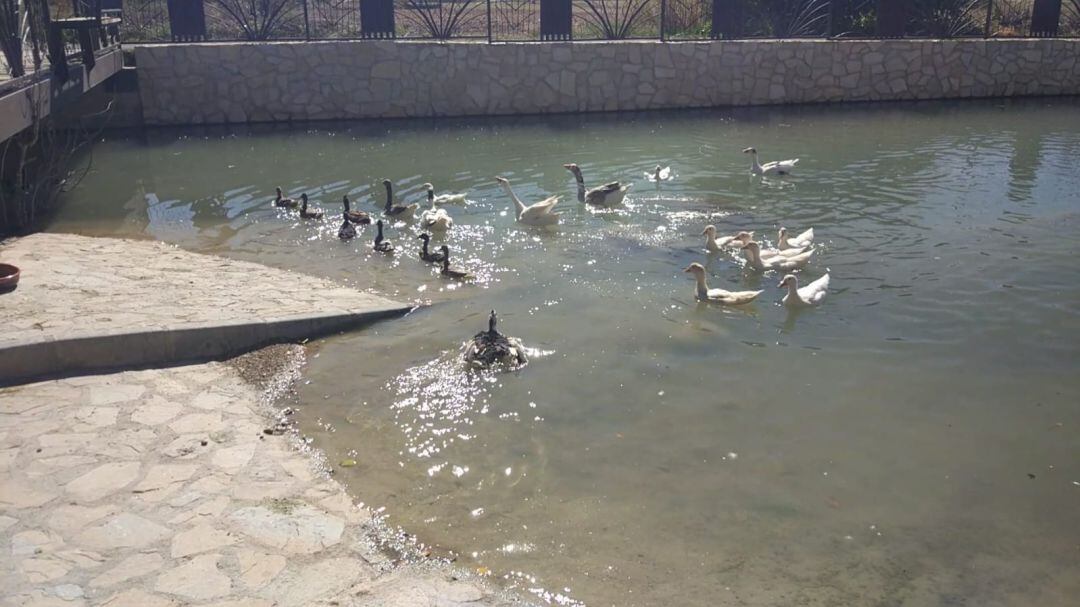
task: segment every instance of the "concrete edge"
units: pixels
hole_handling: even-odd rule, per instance
[[[59,338],[44,335],[43,340],[0,347],[0,387],[23,384],[42,379],[105,372],[134,368],[161,367],[221,360],[270,345],[320,337],[345,330],[358,328],[385,319],[403,316],[415,306],[392,303],[357,312],[345,311],[238,322],[194,324],[132,332],[119,332]]]

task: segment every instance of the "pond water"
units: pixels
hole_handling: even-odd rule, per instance
[[[52,230],[159,238],[188,248],[326,276],[407,301],[432,302],[405,318],[320,342],[299,392],[301,427],[334,462],[354,458],[358,465],[337,471],[356,497],[463,566],[503,580],[541,602],[596,605],[1075,605],[1080,580],[1080,100],[927,103],[483,120],[395,122],[239,129],[167,130],[109,139],[95,149],[92,169],[50,226]],[[382,177],[392,178],[402,199],[420,202],[425,180],[443,191],[468,192],[468,207],[448,207],[456,223],[446,240],[475,281],[453,284],[416,259],[416,225],[395,225],[387,234],[405,253],[390,258],[370,251],[371,228],[349,244],[335,239],[338,221],[304,222],[269,206],[275,184],[335,212],[344,193],[370,212]],[[832,275],[831,294],[820,308],[792,314],[780,306],[779,276],[745,271],[734,255],[705,256],[701,231],[710,222],[726,233],[745,228],[771,240],[778,226],[815,229],[819,250],[801,278]],[[509,374],[470,375],[457,360],[458,346],[483,327],[492,308],[500,311],[500,328],[534,348],[530,364]],[[525,201],[563,193],[557,231],[519,227],[494,175],[507,176]],[[635,184],[624,206],[595,213],[578,204],[566,162],[577,162],[592,184],[618,178]],[[686,265],[707,263],[711,286],[766,290],[755,304],[738,309],[696,304]],[[770,159],[801,157],[795,177],[765,181],[748,177],[748,144]],[[677,178],[656,189],[642,174],[657,163],[672,166]]]

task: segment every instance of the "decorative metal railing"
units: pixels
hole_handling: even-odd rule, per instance
[[[175,41],[293,39],[479,38],[494,42],[645,38],[665,40],[726,39],[847,38],[1080,37],[1080,0],[123,0],[124,38],[130,41]]]
[[[4,90],[48,66],[60,81],[67,80],[69,63],[80,62],[92,71],[98,52],[113,47],[118,47],[120,40],[119,0],[72,0],[65,2],[42,0],[0,0],[0,84]]]

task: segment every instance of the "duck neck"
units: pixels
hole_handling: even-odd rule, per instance
[[[520,219],[524,212],[526,208],[522,202],[516,195],[509,184],[510,183],[501,183],[510,197],[511,197],[515,204],[518,219]]]
[[[572,171],[574,175],[577,187],[577,193],[579,202],[584,202],[585,199],[586,189],[583,179],[582,173],[578,170]]]
[[[706,246],[707,250],[714,252],[719,252],[720,248],[715,238],[715,234],[706,234]]]
[[[751,153],[752,163],[751,167],[753,171],[759,173],[763,170],[761,165],[759,162],[757,151]]]
[[[763,269],[763,265],[759,255],[755,249],[747,247],[748,248],[744,248],[744,254],[748,262],[752,267],[759,269]]]
[[[706,279],[704,273],[700,273],[695,276],[696,280],[696,288],[697,296],[702,299],[707,299],[708,295],[708,287]]]
[[[792,298],[801,302],[802,301],[801,297],[798,292],[798,287],[797,282],[793,280],[786,283],[788,295]]]
[[[489,327],[488,332],[492,335],[497,335],[496,324],[496,315],[491,315],[489,319]]]
[[[427,198],[429,203],[430,208],[435,209],[435,196],[433,190],[428,190],[427,194]]]
[[[383,241],[383,227],[380,221],[377,225],[377,234],[375,239],[375,243],[378,244]]]
[[[391,209],[393,202],[392,187],[390,183],[385,184],[386,194],[387,199],[385,205],[385,210],[389,211]]]
[[[429,249],[428,240],[426,239],[422,239],[422,252],[424,257],[428,257],[429,255]]]

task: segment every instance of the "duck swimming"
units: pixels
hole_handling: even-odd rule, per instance
[[[289,198],[283,197],[283,193],[280,187],[275,187],[276,195],[274,202],[274,206],[280,208],[296,209],[299,205],[299,201]]]
[[[475,367],[486,368],[498,364],[503,364],[511,366],[520,366],[527,363],[527,356],[522,342],[516,338],[503,335],[496,329],[497,317],[496,313],[493,309],[489,315],[488,330],[477,333],[463,348],[463,356],[466,361]]]
[[[496,181],[502,185],[515,204],[517,222],[527,225],[538,227],[556,225],[559,221],[560,215],[551,211],[559,201],[560,196],[552,196],[540,202],[527,206],[516,196],[509,184],[508,180],[502,177],[495,177]]]
[[[752,154],[751,170],[751,174],[756,175],[789,175],[799,161],[799,158],[787,160],[768,162],[764,164],[760,164],[758,160],[758,153],[755,147],[747,147],[742,153]]]
[[[830,281],[830,275],[826,274],[800,289],[797,277],[789,274],[782,279],[777,287],[782,288],[787,287],[787,292],[782,301],[783,305],[790,307],[803,307],[820,305],[826,297]]]
[[[649,181],[659,183],[663,181],[668,181],[674,178],[670,167],[662,167],[658,163],[653,172],[645,171],[645,178]]]
[[[593,189],[586,189],[580,168],[574,163],[562,165],[574,175],[578,188],[578,196],[579,202],[600,206],[609,207],[615,206],[621,203],[625,197],[632,184],[623,185],[617,181],[608,183]]]
[[[427,191],[427,197],[430,207],[421,214],[420,221],[421,227],[433,231],[445,232],[453,226],[453,220],[446,210],[434,207],[436,204],[433,185],[425,182],[424,186]]]
[[[343,195],[344,214],[347,220],[355,224],[366,225],[371,224],[371,219],[369,214],[365,212],[351,209],[351,203],[348,195]]]
[[[304,219],[320,219],[324,216],[324,212],[319,209],[308,210],[308,198],[306,193],[302,193],[301,198],[300,217]]]
[[[440,274],[449,278],[461,280],[473,278],[472,275],[465,271],[450,268],[450,258],[449,247],[445,244],[440,247],[443,256]]]
[[[698,300],[703,302],[718,303],[726,305],[740,305],[749,303],[755,300],[763,291],[729,291],[722,289],[710,289],[706,281],[706,270],[701,264],[696,262],[690,264],[683,272],[694,274],[697,283],[695,295]]]
[[[407,205],[394,204],[393,199],[392,182],[385,178],[382,182],[386,190],[387,198],[384,209],[384,213],[386,216],[398,219],[410,219],[414,217],[415,213],[418,208],[418,204],[414,203]]]
[[[719,253],[724,247],[739,243],[735,243],[736,236],[726,236],[716,239],[717,229],[715,226],[710,224],[706,226],[701,234],[706,237],[706,249],[711,253]]]
[[[797,236],[789,238],[786,228],[780,227],[778,234],[778,248],[782,250],[793,248],[804,248],[812,245],[815,237],[813,228],[808,229]]]
[[[381,219],[376,222],[377,234],[375,238],[373,247],[375,251],[386,253],[391,253],[395,250],[393,244],[388,241],[384,240],[383,233],[383,222]]]
[[[789,257],[797,256],[807,251],[812,246],[808,246],[800,248],[779,249],[775,248],[761,248],[759,252],[762,259],[773,257],[779,255]],[[731,245],[739,247],[752,241],[754,232],[741,231],[734,236],[734,240]]]
[[[755,241],[750,241],[742,247],[748,266],[759,271],[774,270],[790,270],[805,267],[814,253],[813,248],[794,256],[777,255],[772,257],[763,258],[760,253],[761,248],[759,243]]]
[[[422,248],[420,255],[420,259],[425,262],[434,263],[440,263],[445,260],[445,256],[440,252],[430,252],[429,247],[430,235],[426,233],[422,233],[417,237],[423,241]]]
[[[343,220],[338,232],[338,238],[342,240],[348,240],[353,238],[358,234],[355,227],[352,223],[346,211],[342,214]]]

